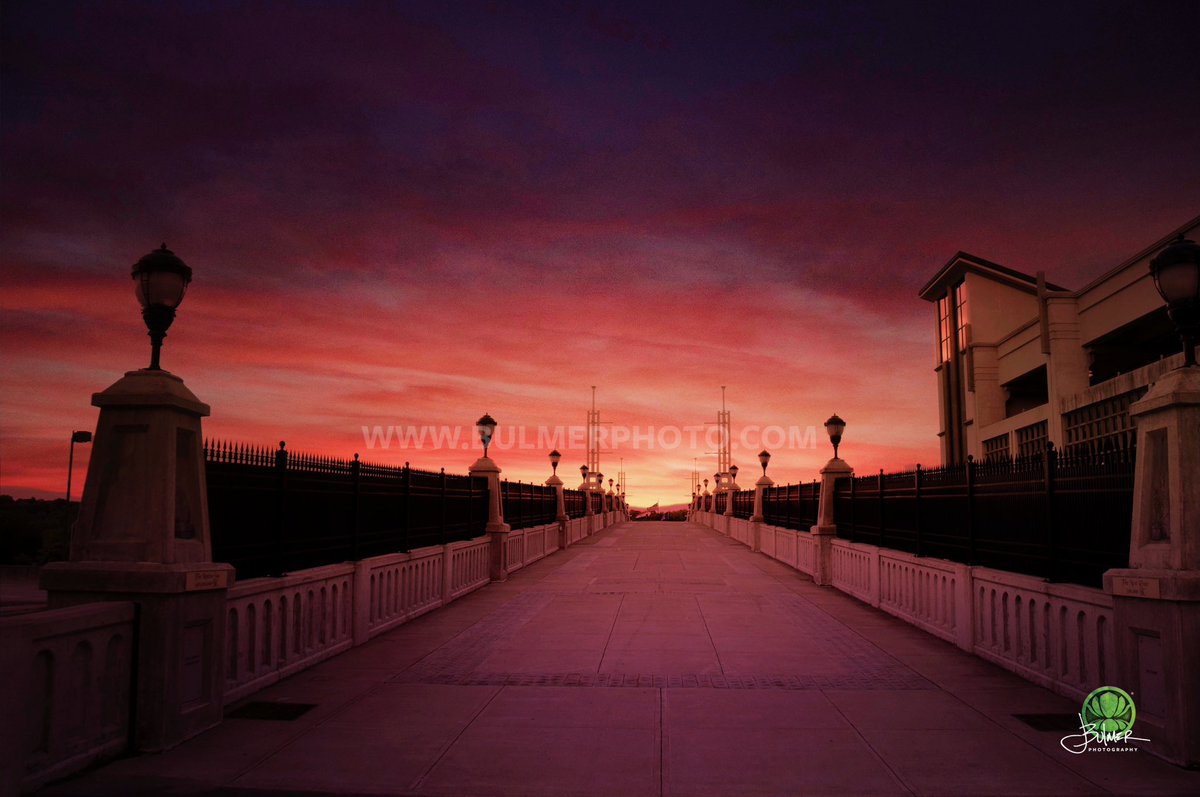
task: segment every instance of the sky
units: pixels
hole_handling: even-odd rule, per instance
[[[1076,289],[1195,216],[1200,205],[1200,134],[1195,123],[1200,3],[634,3],[2,2],[0,12],[0,494],[62,496],[71,430],[95,428],[91,395],[148,362],[149,348],[128,271],[138,258],[165,241],[195,273],[163,349],[162,364],[212,407],[205,436],[316,453],[463,473],[478,454],[472,423],[486,411],[501,424],[493,456],[508,479],[545,480],[547,442],[559,442],[567,477],[586,459],[579,440],[539,438],[539,430],[584,425],[594,384],[602,419],[642,437],[600,457],[607,477],[623,462],[631,505],[686,501],[693,467],[710,478],[717,461],[701,430],[715,419],[725,385],[737,463],[752,474],[764,427],[800,430],[774,447],[769,473],[778,483],[811,479],[831,453],[821,423],[835,411],[848,422],[840,454],[863,472],[938,463],[932,308],[916,291],[960,249]],[[372,446],[363,428],[449,427],[442,444]],[[90,447],[77,450],[76,496]]]

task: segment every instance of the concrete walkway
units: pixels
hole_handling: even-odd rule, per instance
[[[1014,714],[1075,714],[1077,705],[1007,673],[700,526],[677,523],[624,523],[369,643],[259,693],[252,700],[313,705],[294,720],[234,719],[166,754],[124,759],[46,790],[56,795],[328,793],[450,795],[847,795],[1200,794],[1200,772],[1183,771],[1141,752],[1069,754],[1058,745],[1063,731],[1035,731]]]

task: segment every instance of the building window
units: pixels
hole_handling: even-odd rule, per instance
[[[951,328],[950,305],[949,296],[937,300],[938,323],[939,333],[939,364],[949,362],[951,358]]]
[[[956,298],[957,345],[960,352],[965,352],[967,348],[967,326],[969,322],[966,285],[964,281],[954,288],[953,294]]]
[[[1040,454],[1045,450],[1048,434],[1048,421],[1042,421],[1016,430],[1017,446],[1017,456],[1021,458]]]
[[[983,448],[986,461],[990,462],[994,461],[1007,460],[1010,458],[1010,446],[1008,432],[985,440],[983,442]]]

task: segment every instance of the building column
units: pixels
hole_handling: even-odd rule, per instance
[[[832,583],[832,542],[836,534],[833,499],[835,482],[839,478],[852,476],[853,470],[845,461],[835,457],[827,462],[820,471],[821,479],[818,513],[818,524],[809,528],[815,544],[815,564],[813,576],[814,582],[819,585],[828,585]]]
[[[229,564],[213,564],[200,421],[211,412],[176,376],[162,370],[134,370],[91,400],[100,411],[79,514],[71,535],[69,561],[47,564],[41,572],[41,587],[47,591],[50,609],[98,601],[132,601],[138,605],[136,680],[136,718],[132,733],[132,748],[141,751],[163,751],[219,723],[223,717],[226,601],[235,573]]]
[[[1183,766],[1200,766],[1200,615],[1200,438],[1200,367],[1192,366],[1169,371],[1129,410],[1136,423],[1138,435],[1129,567],[1110,570],[1104,575],[1104,590],[1113,596],[1115,635],[1120,683],[1111,684],[1132,693],[1136,708],[1134,736],[1147,738],[1154,753]]]
[[[1087,389],[1089,366],[1087,355],[1081,344],[1076,303],[1074,298],[1049,296],[1045,300],[1047,338],[1045,345],[1048,350],[1046,364],[1049,411],[1047,421],[1048,439],[1062,449],[1066,444],[1060,408],[1063,400]]]

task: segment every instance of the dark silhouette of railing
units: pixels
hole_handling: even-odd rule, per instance
[[[1127,566],[1133,503],[1135,449],[1090,452],[1083,450],[1058,453],[1051,442],[1044,452],[1027,457],[975,463],[970,457],[965,465],[838,479],[834,494],[834,512],[839,537],[912,553],[1098,587],[1105,569]]]
[[[591,509],[593,514],[598,514],[605,511],[606,503],[605,497],[598,492],[591,492],[589,494],[591,502]]]
[[[733,516],[742,519],[749,519],[753,514],[755,490],[752,489],[748,490],[739,490],[733,494]]]
[[[585,516],[587,505],[585,492],[578,490],[564,489],[564,506],[567,516],[572,519],[576,519]]]
[[[214,561],[233,563],[239,579],[262,576],[482,536],[487,519],[487,478],[425,471],[361,462],[356,455],[351,460],[288,452],[282,442],[278,449],[206,440],[204,450]]]
[[[500,484],[504,522],[514,529],[520,529],[557,522],[557,496],[555,487],[528,483],[503,481]]]
[[[806,531],[817,523],[820,493],[820,485],[816,480],[812,482],[769,487],[764,488],[763,503],[764,522],[770,525]]]
[[[716,514],[724,514],[726,507],[727,494],[725,492],[715,493],[713,512]]]

